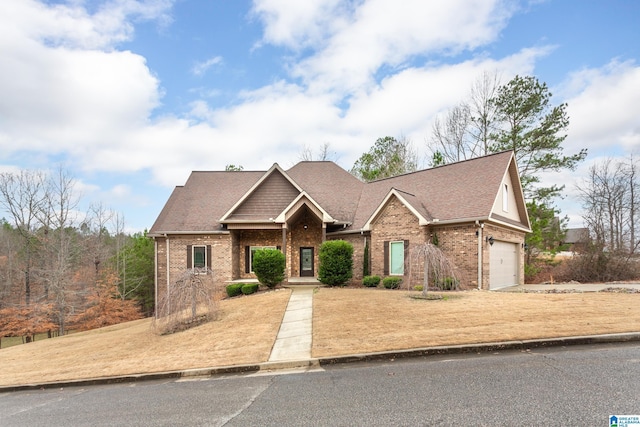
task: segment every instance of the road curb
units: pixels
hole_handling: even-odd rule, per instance
[[[206,377],[229,374],[240,374],[258,372],[267,372],[303,368],[311,368],[337,364],[434,356],[439,355],[456,354],[485,353],[510,350],[523,350],[546,347],[633,342],[640,341],[640,332],[554,338],[548,339],[518,340],[501,342],[429,347],[396,351],[364,353],[339,356],[238,365],[149,373],[54,382],[8,386],[0,386],[0,393],[9,392],[111,384],[137,382],[153,380]]]
[[[377,352],[331,357],[323,357],[318,359],[321,366],[343,363],[347,363],[405,358],[434,356],[438,355],[480,353],[510,350],[522,350],[545,347],[615,343],[631,342],[640,341],[640,332],[587,336],[565,337],[546,339],[518,340],[501,342],[429,347],[397,351]]]

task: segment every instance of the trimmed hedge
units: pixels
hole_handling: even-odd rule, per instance
[[[376,275],[372,275],[374,276],[366,276],[364,277],[362,282],[363,286],[368,287],[376,287],[380,284],[381,280],[381,277]]]
[[[319,269],[318,280],[322,283],[331,286],[343,286],[352,278],[353,272],[353,247],[351,243],[343,240],[331,240],[323,243],[319,252],[319,258],[320,264]]]
[[[270,288],[274,287],[283,281],[285,277],[285,256],[280,250],[274,249],[263,249],[255,251],[252,264],[253,270],[257,277],[259,282]]]
[[[251,283],[247,284],[244,284],[241,288],[241,290],[242,294],[247,295],[252,294],[258,291],[259,287],[259,283]]]
[[[235,283],[227,286],[226,287],[226,292],[228,296],[228,297],[232,297],[240,295],[242,292],[241,290],[244,285],[243,283]]]
[[[383,279],[383,286],[388,289],[397,289],[400,285],[402,281],[402,277],[397,277],[391,276],[393,277],[387,277]]]

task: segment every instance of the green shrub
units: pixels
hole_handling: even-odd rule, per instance
[[[226,292],[228,296],[229,297],[233,297],[241,294],[241,289],[244,284],[242,283],[236,283],[226,286]]]
[[[362,282],[364,287],[377,287],[380,283],[381,279],[380,276],[375,275],[373,276],[366,276],[364,277]]]
[[[285,266],[285,256],[279,249],[261,249],[254,252],[252,266],[254,272],[260,282],[271,289],[284,280]]]
[[[457,289],[457,288],[459,284],[459,280],[453,277],[445,277],[441,279],[436,283],[436,286],[442,290],[452,290]]]
[[[259,283],[251,283],[247,284],[244,284],[241,288],[241,290],[242,294],[247,295],[252,294],[258,291],[259,287]]]
[[[319,252],[319,262],[320,260],[318,279],[321,283],[331,286],[342,286],[348,282],[352,277],[353,271],[353,246],[348,242],[341,240],[331,240],[323,243]]]
[[[383,279],[383,286],[388,289],[397,289],[400,285],[402,281],[402,277],[397,277],[393,276],[391,277],[387,277]]]
[[[414,285],[414,290],[417,291],[422,291],[424,290],[424,286],[422,285],[416,285],[415,287]]]

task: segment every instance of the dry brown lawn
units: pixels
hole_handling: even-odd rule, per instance
[[[246,364],[264,361],[268,359],[288,302],[290,291],[285,289],[272,292],[257,294],[221,301],[218,320],[175,334],[160,336],[153,331],[150,318],[104,328],[15,346],[0,350],[0,385],[28,384],[75,379],[80,379],[218,366]]]
[[[321,288],[314,294],[313,341],[312,356],[319,357],[455,344],[607,333],[640,331],[640,294],[599,293],[559,294],[503,293],[472,291],[446,294],[448,299],[431,301],[410,298],[420,293],[377,289],[339,289]],[[0,385],[28,384],[45,382],[265,362],[268,358],[287,304],[290,291],[280,290],[221,301],[220,306],[221,314],[218,320],[186,331],[164,336],[155,335],[148,319],[7,348],[0,350]]]
[[[314,299],[313,328],[313,357],[320,357],[351,354],[358,352],[374,352],[446,345],[477,343],[640,331],[640,294],[612,293],[579,293],[549,294],[472,291],[444,294],[448,299],[436,300],[411,299],[420,292],[355,289],[327,289],[319,289]]]

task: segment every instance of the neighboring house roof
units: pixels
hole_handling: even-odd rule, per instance
[[[566,233],[564,243],[571,244],[580,243],[584,243],[589,241],[589,230],[586,228],[569,228]]]
[[[325,161],[316,162],[302,161],[286,172],[276,164],[266,172],[233,171],[227,172],[193,172],[184,186],[176,188],[150,231],[152,235],[176,233],[220,231],[224,224],[243,223],[265,223],[283,219],[289,211],[301,201],[309,204],[322,215],[324,221],[340,225],[342,229],[354,231],[365,230],[391,197],[395,196],[413,212],[422,224],[456,222],[492,219],[528,232],[529,224],[514,156],[510,151],[491,155],[367,183],[362,182],[334,163]],[[509,220],[491,211],[501,188],[501,184],[507,175],[511,177],[515,190],[520,221]]]

